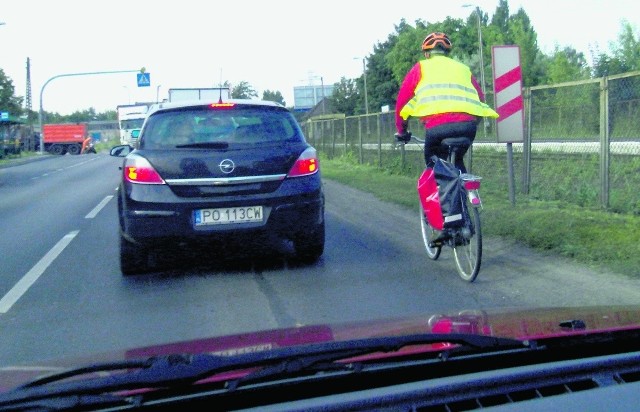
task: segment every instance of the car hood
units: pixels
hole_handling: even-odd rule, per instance
[[[598,307],[582,307],[531,309],[464,310],[450,313],[436,313],[417,316],[372,321],[302,326],[207,338],[149,346],[72,358],[57,359],[28,364],[0,366],[0,391],[7,390],[26,382],[46,375],[91,364],[138,359],[173,354],[209,354],[230,356],[308,344],[393,336],[401,336],[428,333],[448,333],[473,334],[523,340],[541,340],[573,335],[587,335],[601,332],[640,329],[640,306],[602,306]],[[436,344],[420,350],[439,350],[443,345]]]

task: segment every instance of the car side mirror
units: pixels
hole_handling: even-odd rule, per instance
[[[128,145],[119,145],[111,148],[110,153],[111,156],[120,157],[124,157],[126,156],[133,151],[133,147],[132,147]]]

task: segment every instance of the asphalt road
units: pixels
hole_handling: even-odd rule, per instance
[[[164,256],[171,265],[147,275],[124,277],[119,273],[116,197],[119,159],[102,154],[52,157],[0,170],[0,209],[2,264],[0,268],[0,365],[12,365],[40,360],[227,334],[290,326],[453,312],[468,309],[544,307],[640,303],[640,284],[612,273],[600,273],[553,256],[547,256],[501,239],[485,239],[482,269],[476,283],[468,284],[457,276],[450,251],[444,250],[438,262],[429,261],[422,247],[417,212],[377,200],[373,196],[330,181],[325,181],[327,204],[327,244],[324,256],[314,265],[298,265],[289,259],[287,244],[275,245],[274,257],[252,256],[257,246],[248,243],[231,250],[197,251]]]

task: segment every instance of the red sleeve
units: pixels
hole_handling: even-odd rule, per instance
[[[483,92],[476,79],[472,74],[471,76],[471,81],[473,85],[477,91],[481,102],[485,102],[485,97]]]
[[[400,115],[400,112],[405,105],[414,97],[414,92],[421,79],[421,68],[420,63],[416,63],[405,77],[402,83],[397,97],[395,113],[396,127],[398,133],[402,133],[403,129],[403,123],[405,122]]]

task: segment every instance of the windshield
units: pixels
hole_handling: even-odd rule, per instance
[[[84,365],[97,365],[87,375],[105,380],[115,370],[126,376],[131,362],[142,370],[159,358],[163,369],[204,360],[184,382],[247,380],[251,385],[320,370],[356,375],[378,360],[401,359],[443,361],[440,377],[454,376],[444,363],[462,353],[469,358],[492,353],[483,366],[493,369],[498,351],[515,351],[521,366],[550,339],[593,342],[588,334],[611,332],[603,346],[618,347],[613,339],[640,326],[640,12],[631,0],[583,1],[497,0],[426,2],[283,1],[210,2],[199,0],[172,2],[19,0],[0,7],[0,345],[0,391],[50,374],[84,380]],[[332,355],[295,363],[306,345],[321,345],[312,356]],[[332,353],[333,345],[353,341],[366,349]],[[267,355],[276,352],[286,361],[275,363]]]
[[[139,119],[131,119],[121,120],[120,123],[120,127],[123,129],[137,129],[141,128],[144,121],[144,117]]]

